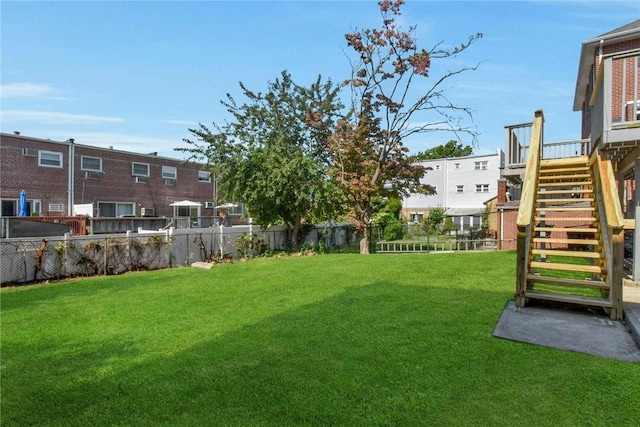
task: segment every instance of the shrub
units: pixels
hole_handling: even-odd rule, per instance
[[[403,236],[403,226],[401,222],[396,220],[397,221],[392,221],[388,222],[384,228],[384,240],[389,241],[401,239]]]

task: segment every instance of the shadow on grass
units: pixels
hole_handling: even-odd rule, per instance
[[[39,383],[37,373],[29,374],[34,386],[26,396],[3,395],[2,412],[4,425],[332,425],[441,425],[514,424],[541,415],[556,423],[598,423],[597,412],[624,396],[625,383],[607,388],[607,393],[590,393],[590,385],[609,381],[610,371],[597,369],[612,364],[608,361],[498,340],[490,336],[505,303],[503,292],[405,286],[383,281],[346,290],[342,294],[290,311],[175,354],[135,359],[146,350],[120,341],[103,343],[87,353],[79,342],[75,352],[69,347],[57,353],[60,381]],[[608,419],[625,423],[632,414],[623,410],[607,414]],[[574,394],[560,392],[566,384],[586,384],[586,392],[581,388]],[[110,372],[103,367],[121,359],[125,364]],[[37,370],[37,360],[30,365]]]

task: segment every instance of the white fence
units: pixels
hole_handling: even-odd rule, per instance
[[[26,283],[69,277],[109,274],[117,274],[129,271],[161,269],[190,264],[194,262],[257,255],[259,251],[275,251],[288,249],[286,227],[271,227],[267,229],[248,225],[244,226],[224,227],[218,226],[209,228],[156,231],[139,230],[135,233],[81,236],[66,235],[62,237],[7,239],[0,240],[0,284],[7,285]],[[307,234],[305,242],[316,247],[319,241],[324,248],[334,248],[349,245],[356,238],[347,224],[329,224],[325,226],[315,226]]]

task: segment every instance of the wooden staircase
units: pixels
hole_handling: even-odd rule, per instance
[[[547,160],[540,160],[536,193],[534,199],[534,221],[529,229],[526,285],[523,297],[527,299],[544,300],[610,309],[613,305],[609,297],[610,284],[607,278],[606,255],[594,191],[594,181],[590,170],[588,156]]]
[[[544,116],[541,110],[537,110],[532,124],[528,158],[522,182],[522,191],[516,223],[518,227],[515,306],[524,307],[532,300],[554,301],[568,304],[602,308],[607,311],[612,319],[623,320],[622,294],[624,247],[624,223],[612,162],[603,158],[599,150],[583,149],[589,156],[573,157],[543,158],[543,132]]]

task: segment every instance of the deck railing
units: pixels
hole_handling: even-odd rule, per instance
[[[612,303],[612,318],[620,318],[622,314],[622,288],[624,264],[624,221],[613,169],[612,161],[603,159],[602,152],[594,151],[590,158],[590,166],[592,170],[594,192],[602,236],[601,237],[604,246],[606,265],[606,280],[609,285],[609,298]]]
[[[526,289],[529,260],[529,256],[531,248],[531,227],[534,222],[535,206],[535,200],[538,188],[539,168],[542,152],[544,116],[542,110],[536,111],[531,133],[530,146],[531,153],[528,158],[522,188],[522,196],[520,201],[518,214],[516,223],[518,228],[517,237],[517,260],[516,283],[516,304],[520,307],[524,306],[524,297]]]

